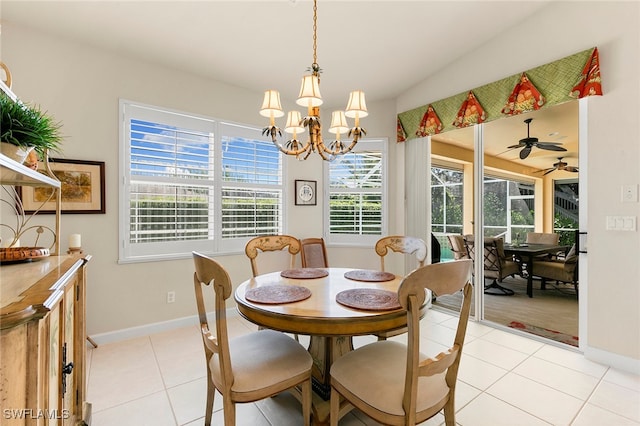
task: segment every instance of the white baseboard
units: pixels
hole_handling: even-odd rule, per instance
[[[587,347],[584,353],[585,358],[591,361],[597,362],[611,367],[615,369],[631,373],[636,375],[640,375],[640,360],[638,359],[631,358],[592,347]]]
[[[149,335],[165,331],[191,326],[197,326],[199,321],[197,315],[179,318],[166,321],[148,324],[89,336],[98,345],[111,343]],[[227,318],[238,316],[237,308],[227,308]],[[210,317],[210,323],[214,318]]]

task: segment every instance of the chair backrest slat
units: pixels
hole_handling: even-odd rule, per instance
[[[416,258],[419,267],[424,266],[427,255],[427,245],[422,239],[409,236],[399,236],[389,236],[381,238],[376,242],[375,249],[376,253],[380,256],[381,266],[381,271],[385,271],[385,264],[384,260],[390,248],[394,252],[406,254],[414,254]]]
[[[298,239],[292,236],[286,235],[270,235],[252,238],[245,246],[245,254],[250,260],[252,271],[254,277],[260,274],[259,273],[256,259],[260,252],[268,252],[283,251],[286,247],[291,256],[290,259],[289,268],[295,268],[296,255],[300,252],[300,243]]]

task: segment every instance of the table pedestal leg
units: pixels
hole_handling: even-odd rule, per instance
[[[331,390],[330,381],[330,368],[334,360],[353,350],[353,342],[351,336],[330,337],[320,336],[310,336],[310,344],[308,350],[313,359],[312,374],[313,401],[312,408],[314,425],[322,425],[329,424],[329,402]]]

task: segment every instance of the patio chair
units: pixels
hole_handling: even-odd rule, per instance
[[[555,245],[559,244],[559,233],[548,233],[528,232],[526,235],[526,243],[531,244],[544,244]]]
[[[578,254],[575,243],[568,253],[565,259],[561,260],[536,260],[532,266],[532,274],[541,279],[541,289],[546,289],[546,282],[550,280],[569,284],[573,284],[577,299],[578,295]]]
[[[519,263],[507,258],[504,252],[504,240],[501,238],[487,237],[484,240],[484,248],[483,255],[485,279],[491,279],[491,284],[485,284],[484,289],[484,294],[501,295],[513,295],[514,291],[500,285],[504,278],[522,273]],[[464,237],[468,255],[471,259],[475,260],[475,243],[473,235],[468,235]]]
[[[454,260],[465,259],[463,258],[468,258],[468,253],[465,244],[465,240],[463,235],[457,234],[452,234],[447,236],[451,250],[454,256]]]

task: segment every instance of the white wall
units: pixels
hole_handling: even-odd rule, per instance
[[[640,256],[640,232],[614,232],[605,230],[605,217],[609,215],[640,216],[639,203],[621,203],[621,184],[640,184],[640,132],[639,128],[640,106],[640,2],[561,2],[550,4],[528,20],[474,52],[445,67],[441,71],[399,97],[398,108],[399,113],[477,87],[595,46],[599,47],[604,96],[588,98],[587,149],[581,148],[581,157],[587,157],[586,167],[581,166],[581,178],[589,179],[586,197],[588,204],[587,223],[581,223],[581,228],[588,230],[587,270],[580,270],[583,278],[588,273],[588,286],[581,286],[581,309],[586,310],[586,356],[638,371],[640,364],[640,272],[638,260]]]
[[[389,101],[370,105],[370,115],[363,124],[371,137],[389,137],[391,174],[390,233],[404,233],[404,146],[395,144],[395,114],[464,91],[595,46],[599,46],[605,96],[589,99],[587,168],[581,166],[581,175],[588,174],[589,287],[581,292],[581,298],[588,303],[588,355],[637,367],[640,356],[640,312],[639,232],[610,232],[603,229],[606,215],[640,216],[639,205],[620,203],[620,185],[640,183],[639,78],[639,4],[635,2],[563,2],[550,4],[526,23],[449,66],[399,98],[396,105]],[[107,178],[107,213],[103,215],[63,215],[63,250],[70,233],[82,233],[84,250],[94,256],[89,268],[88,311],[88,334],[102,333],[194,315],[191,260],[117,265],[118,99],[123,98],[256,125],[264,124],[258,112],[261,94],[81,45],[80,41],[64,40],[5,22],[2,27],[2,60],[12,69],[15,92],[26,101],[36,101],[64,123],[66,158],[105,161]],[[285,231],[301,237],[322,234],[322,206],[301,207],[288,200],[287,213],[291,226]],[[336,266],[376,267],[377,261],[367,249],[332,248],[329,261]],[[295,178],[322,180],[320,160],[299,163],[290,158],[287,181],[290,185]],[[249,277],[250,268],[243,254],[220,258],[237,284]],[[176,290],[177,302],[168,306],[165,300],[167,290]]]
[[[81,233],[84,252],[93,255],[88,270],[89,282],[88,293],[87,330],[89,335],[101,334],[195,315],[192,281],[193,268],[191,259],[118,265],[118,99],[123,98],[148,104],[261,126],[267,123],[258,113],[263,95],[228,85],[86,46],[79,41],[62,39],[9,23],[2,23],[2,59],[11,69],[13,76],[13,89],[23,101],[38,103],[63,123],[63,132],[66,137],[63,147],[63,158],[102,161],[106,163],[106,215],[62,215],[62,250],[66,252],[69,233]],[[293,206],[293,179],[316,179],[322,192],[322,160],[314,154],[304,163],[288,157],[286,216],[289,224],[284,231],[299,237],[322,236],[323,212],[321,199],[316,207]],[[391,156],[395,159],[395,101],[369,103],[370,117],[362,121],[370,137],[389,137]],[[375,268],[380,264],[372,248],[330,248],[329,260],[333,266]],[[218,258],[228,270],[234,283],[238,284],[251,277],[250,265],[244,253]],[[176,291],[176,303],[166,304],[166,293],[170,290]],[[51,217],[42,216],[37,220],[50,221]]]

